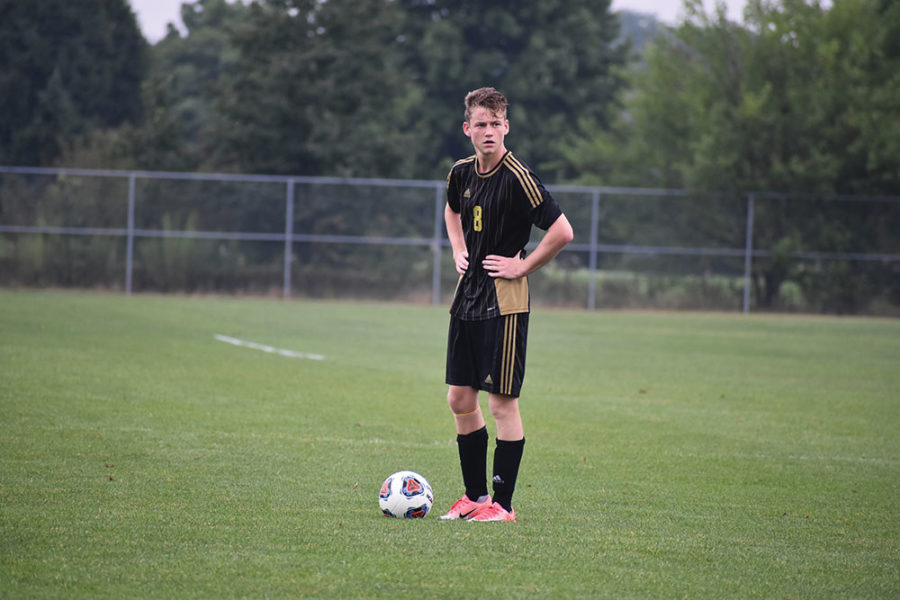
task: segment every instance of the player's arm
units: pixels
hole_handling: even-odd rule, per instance
[[[484,267],[490,276],[508,279],[516,279],[530,274],[536,271],[553,259],[565,246],[573,240],[574,234],[571,226],[564,214],[560,215],[548,229],[545,235],[534,251],[527,256],[524,260],[520,260],[518,255],[513,257],[505,257],[497,255],[488,255],[483,262]]]
[[[465,239],[462,226],[461,215],[453,210],[449,204],[445,204],[444,217],[449,240],[451,244],[456,269],[459,274],[464,274],[468,268],[468,253],[465,244]]]

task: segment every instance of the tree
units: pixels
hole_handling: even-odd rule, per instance
[[[240,170],[269,173],[357,176],[408,176],[414,171],[415,139],[424,135],[417,110],[417,92],[410,73],[401,67],[398,35],[405,16],[396,3],[379,0],[265,0],[251,5],[246,21],[235,30],[233,42],[240,54],[220,89],[219,109],[224,119],[223,139],[231,160]]]
[[[246,19],[249,9],[242,3],[223,0],[195,0],[181,4],[181,17],[186,31],[184,35],[172,27],[167,35],[150,49],[150,69],[144,85],[144,98],[147,117],[143,137],[162,150],[157,155],[144,157],[144,168],[174,168],[155,166],[172,141],[157,134],[160,129],[169,131],[179,137],[177,153],[182,164],[178,170],[219,169],[228,168],[222,159],[221,135],[229,126],[221,120],[217,105],[223,80],[238,60],[238,50],[232,42],[232,35],[236,27]]]
[[[623,101],[625,110],[611,131],[596,129],[592,137],[574,145],[565,156],[574,171],[596,174],[585,182],[650,187],[682,187],[699,192],[716,191],[730,196],[760,190],[822,195],[841,193],[900,194],[900,89],[898,40],[898,4],[881,0],[835,0],[827,10],[818,0],[749,0],[743,26],[727,21],[723,5],[708,16],[698,0],[685,3],[688,17],[669,35],[659,36],[647,54],[645,68],[630,73],[634,86]],[[896,246],[890,237],[876,236],[883,211],[860,215],[858,208],[775,199],[757,204],[755,247],[772,251],[771,259],[755,262],[756,301],[764,308],[774,307],[782,284],[790,278],[812,288],[810,269],[801,272],[790,256],[798,250],[863,251],[870,249],[884,252]],[[734,214],[717,211],[714,204],[697,201],[685,207],[697,215],[688,222],[708,224],[703,234],[733,248],[741,240]]]
[[[615,98],[623,83],[615,67],[624,64],[628,45],[619,42],[618,19],[609,10],[609,0],[505,0],[501,2],[433,0],[404,0],[411,17],[405,37],[411,42],[405,47],[412,52],[407,59],[425,93],[422,112],[436,141],[432,163],[442,165],[431,173],[442,178],[453,161],[472,152],[460,130],[465,93],[486,84],[499,88],[510,100],[510,147],[552,181],[569,176],[557,157],[561,139],[577,138],[592,127],[606,128]]]
[[[187,31],[183,37],[170,23],[168,36],[149,48],[147,55],[147,67],[141,86],[141,118],[111,127],[98,126],[78,138],[61,153],[60,164],[77,167],[180,171],[223,168],[218,160],[220,153],[218,114],[215,110],[218,83],[236,52],[229,42],[229,27],[241,19],[247,8],[241,3],[230,3],[225,0],[196,0],[181,4],[182,19]]]
[[[75,4],[64,0],[44,0],[40,2],[23,2],[15,0],[0,0],[0,163],[20,165],[48,165],[58,158],[68,144],[96,127],[112,127],[139,120],[141,113],[140,85],[145,71],[145,43],[126,0],[84,0]]]
[[[658,37],[646,56],[646,69],[630,72],[633,88],[623,100],[626,108],[610,133],[601,129],[566,155],[574,171],[605,174],[607,183],[723,190],[763,190],[889,194],[900,194],[900,95],[899,6],[883,0],[835,0],[829,10],[818,2],[749,0],[743,26],[728,21],[721,5],[712,16],[705,13],[699,0],[686,1],[687,19],[669,34]]]

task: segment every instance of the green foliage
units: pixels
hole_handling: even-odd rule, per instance
[[[631,74],[633,89],[625,98],[625,114],[611,132],[599,131],[567,153],[573,169],[608,184],[729,191],[777,190],[782,191],[900,194],[900,155],[897,151],[900,104],[900,56],[896,44],[898,6],[876,0],[836,0],[828,10],[818,2],[750,0],[744,26],[728,21],[723,12],[706,15],[700,1],[686,1],[687,19],[668,35],[660,35],[646,55],[646,63]]]
[[[0,182],[0,221],[5,225],[112,229],[121,228],[126,221],[127,181],[123,179],[31,176],[4,176]],[[120,287],[125,275],[125,239],[99,236],[11,235],[0,242],[0,285],[10,286]]]
[[[152,47],[150,75],[145,82],[145,104],[154,111],[148,117],[170,123],[170,135],[150,140],[140,146],[159,147],[163,154],[170,144],[178,146],[177,150],[183,157],[181,166],[175,170],[230,170],[220,142],[224,132],[230,126],[217,109],[222,83],[225,77],[238,61],[238,51],[232,40],[233,32],[248,16],[248,8],[241,2],[228,2],[224,0],[200,0],[182,4],[181,16],[186,30],[184,37],[174,30]],[[143,127],[151,135],[159,131],[160,125],[148,120]],[[148,160],[152,165],[159,160]],[[145,165],[141,168],[158,168]]]
[[[482,85],[496,85],[511,97],[516,151],[534,165],[544,165],[548,177],[562,177],[554,149],[560,129],[575,134],[585,126],[606,124],[609,106],[622,83],[612,67],[623,62],[627,46],[615,42],[619,27],[606,2],[518,2],[513,6],[480,3],[356,2],[259,1],[247,6],[216,0],[202,0],[181,6],[188,34],[182,38],[176,31],[152,48],[152,72],[144,86],[149,113],[166,112],[180,127],[182,163],[187,167],[262,173],[427,178],[442,178],[453,161],[472,152],[460,129],[464,93]]]
[[[235,60],[236,52],[230,40],[230,34],[235,24],[240,23],[247,11],[244,3],[221,0],[199,0],[182,4],[182,17],[187,31],[184,37],[172,27],[166,37],[151,48],[149,54],[149,65],[140,90],[144,113],[140,121],[113,128],[96,129],[65,151],[59,163],[70,167],[131,169],[173,171],[216,170],[230,170],[222,152],[221,132],[227,127],[216,108],[222,78]]]
[[[220,107],[226,128],[220,132],[226,146],[228,158],[245,171],[280,174],[353,175],[379,176],[411,172],[410,167],[416,163],[413,143],[418,131],[414,89],[410,75],[401,65],[398,35],[405,17],[396,3],[378,0],[354,1],[337,0],[324,3],[270,1],[251,4],[245,22],[235,28],[233,43],[239,54],[221,88]]]
[[[900,53],[897,48],[898,5],[874,0],[836,0],[828,10],[819,2],[750,0],[742,26],[727,20],[722,9],[707,15],[700,1],[686,1],[687,19],[670,33],[658,37],[641,64],[630,73],[633,88],[624,99],[625,113],[609,132],[597,129],[592,137],[572,145],[565,155],[573,171],[583,173],[583,182],[714,191],[731,196],[758,190],[820,194],[849,193],[900,194],[899,114],[900,110]],[[847,204],[837,208],[799,195],[793,201],[769,200],[757,204],[754,248],[773,252],[771,257],[754,263],[755,299],[763,309],[775,308],[783,284],[789,280],[814,287],[804,266],[789,259],[794,251],[860,252],[860,246],[849,250],[845,240],[853,239],[869,250],[895,248],[894,234],[885,234],[881,221],[894,222],[894,208],[866,210],[868,217]],[[740,232],[733,214],[708,209],[707,204],[695,203],[686,208],[687,222],[703,223],[725,247],[740,247]],[[844,307],[864,286],[839,278],[847,284],[833,293],[845,299],[824,304]]]
[[[604,127],[609,120],[609,111],[623,83],[614,67],[624,64],[627,46],[618,42],[619,29],[617,17],[609,12],[609,0],[541,0],[492,2],[439,0],[435,2],[406,2],[413,17],[409,60],[424,91],[423,111],[431,132],[439,141],[433,161],[447,167],[441,172],[428,175],[443,177],[454,160],[471,154],[471,147],[461,133],[464,95],[470,90],[490,84],[504,92],[510,100],[509,118],[512,125],[507,145],[540,171],[550,182],[566,176],[556,153],[561,136],[577,137],[593,126]]]
[[[142,111],[140,88],[145,72],[145,43],[126,0],[43,0],[39,2],[24,2],[17,0],[0,0],[0,95],[3,99],[3,109],[0,113],[0,164],[30,165],[51,165],[69,145],[76,143],[79,137],[97,128],[108,128],[139,121]]]
[[[770,255],[754,259],[754,304],[764,309],[822,307],[841,312],[862,311],[899,295],[893,266],[796,260],[795,251],[898,253],[896,205],[856,207],[817,200],[832,192],[900,195],[900,4],[883,0],[750,0],[743,25],[728,21],[721,6],[708,15],[699,0],[685,2],[686,20],[671,30],[641,16],[611,14],[609,1],[289,0],[194,0],[181,5],[185,34],[175,31],[147,50],[124,0],[20,2],[0,0],[0,163],[178,171],[213,171],[438,179],[472,148],[460,130],[464,93],[483,84],[498,86],[511,99],[509,146],[551,182],[569,180],[590,184],[689,189],[691,196],[677,203],[604,197],[601,203],[600,242],[736,249],[744,246],[746,192],[756,190],[790,191],[795,198],[758,198],[753,248]],[[166,239],[138,245],[142,281],[165,288],[167,273],[191,289],[220,289],[225,265],[242,265],[233,290],[269,288],[284,258],[276,244],[200,243]],[[279,218],[247,198],[270,198],[269,192],[165,185],[142,217],[158,229],[163,217],[184,225],[184,212],[196,211],[198,228],[216,227],[207,216],[224,214],[230,231],[264,231]],[[298,282],[324,296],[344,287],[352,277],[337,273],[358,263],[366,277],[382,272],[397,290],[414,285],[397,274],[426,271],[427,257],[417,256],[402,267],[382,262],[394,252],[360,254],[345,247],[297,245]],[[36,268],[63,252],[98,252],[84,263],[116,265],[121,251],[73,242],[15,240],[7,236],[0,250],[7,282],[56,281]],[[315,221],[315,232],[430,237],[396,192],[384,202]],[[700,257],[693,261],[651,261],[602,254],[600,269],[637,268],[643,278],[735,276],[733,261]],[[12,185],[0,189],[3,223],[38,224],[54,222],[53,207],[28,202]],[[210,272],[172,273],[174,254],[209,266]],[[83,221],[95,224],[107,219],[91,198],[83,206]],[[565,211],[587,225],[586,203],[570,202]],[[586,256],[566,255],[569,269],[584,268]],[[356,198],[349,192],[329,201],[344,208]],[[104,271],[84,283],[121,280]],[[317,209],[298,202],[298,220]],[[377,221],[391,211],[390,231]],[[840,286],[828,293],[826,281]]]
[[[271,235],[285,233],[286,182],[135,178],[134,244],[132,290],[142,292],[282,294],[285,244]],[[298,240],[291,245],[291,294],[303,297],[432,300],[435,193],[441,189],[431,185],[412,187],[297,182],[294,186],[293,233],[298,236],[327,236],[329,241]],[[746,198],[716,194],[622,195],[603,193],[598,202],[597,240],[604,245],[730,250],[734,256],[617,253],[607,249],[597,254],[595,301],[597,307],[738,310],[744,286],[743,248],[746,222]],[[900,301],[900,264],[877,260],[846,262],[794,255],[811,250],[861,254],[899,254],[900,203],[763,195],[756,199],[754,249],[768,254],[755,256],[751,309],[896,315]],[[5,233],[0,238],[0,286],[125,288],[128,177],[5,174],[0,180],[0,222],[5,226],[107,229],[89,235]],[[587,304],[591,274],[589,264],[591,193],[570,188],[553,188],[576,230],[576,247],[566,251],[529,279],[536,303],[584,308]],[[440,256],[440,289],[446,302],[458,280],[448,252]],[[270,239],[245,240],[247,233]],[[542,232],[535,230],[532,241],[537,244]]]
[[[459,598],[478,593],[501,598],[893,598],[899,593],[898,544],[900,525],[896,391],[900,386],[900,322],[845,318],[540,311],[531,321],[528,374],[521,403],[528,441],[515,499],[519,522],[514,525],[384,519],[377,510],[377,489],[387,473],[413,467],[428,477],[436,494],[435,514],[447,509],[463,489],[443,377],[446,309],[416,306],[1,291],[0,298],[0,566],[1,597],[290,598]],[[220,343],[215,333],[326,357],[323,361],[301,360]]]

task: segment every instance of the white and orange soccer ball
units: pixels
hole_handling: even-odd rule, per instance
[[[428,481],[421,475],[413,471],[403,470],[392,474],[382,484],[379,495],[379,505],[384,515],[389,517],[406,518],[422,518],[426,516],[432,507],[434,499],[432,488]]]

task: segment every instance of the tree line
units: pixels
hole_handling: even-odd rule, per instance
[[[706,9],[701,0],[684,0],[684,20],[668,27],[642,15],[611,12],[609,0],[323,0],[185,1],[181,7],[183,32],[171,27],[166,37],[152,45],[143,38],[126,0],[0,1],[0,164],[15,165],[428,179],[441,179],[455,160],[472,152],[460,129],[465,92],[492,84],[511,98],[509,146],[552,183],[675,188],[729,195],[764,190],[821,196],[837,194],[900,195],[900,4],[891,0],[748,0],[741,24],[727,19],[723,5]],[[759,245],[776,253],[755,267],[758,303],[772,306],[786,281],[802,281],[810,272],[786,261],[793,251],[810,247],[839,251],[897,253],[897,209],[885,203],[861,214],[774,200],[759,211]],[[679,240],[699,236],[731,245],[739,236],[733,216],[712,201],[691,203],[671,226],[680,228]],[[890,296],[900,301],[895,267],[882,276]],[[641,217],[622,213],[607,217],[624,225]]]
[[[23,3],[4,0],[5,58],[13,73],[4,86],[20,100],[16,110],[2,114],[3,164],[121,165],[133,168],[403,178],[442,178],[455,159],[470,152],[460,131],[462,99],[467,91],[488,83],[504,90],[512,100],[519,153],[554,170],[561,136],[608,124],[623,79],[617,68],[626,62],[627,47],[618,41],[618,19],[609,12],[609,0],[478,1],[382,0],[264,0],[251,3],[199,0],[181,5],[184,35],[171,28],[167,37],[152,46],[143,41],[125,0],[85,0],[75,7],[64,0],[46,0],[36,11]],[[98,97],[118,107],[114,114],[99,103]],[[35,134],[21,135],[22,119]],[[97,74],[96,81],[79,76],[85,71]]]
[[[204,0],[182,3],[183,33],[172,27],[165,38],[150,46],[143,38],[126,0],[44,0],[30,3],[0,0],[0,87],[5,107],[0,113],[0,164],[48,165],[402,178],[443,178],[448,164],[471,151],[460,131],[463,95],[470,89],[490,83],[511,98],[511,146],[551,182],[720,190],[766,190],[897,195],[900,187],[900,4],[885,0],[748,0],[742,24],[727,20],[722,5],[707,13],[701,0],[684,0],[685,20],[671,28],[631,13],[612,13],[609,0],[256,0],[250,3]]]

